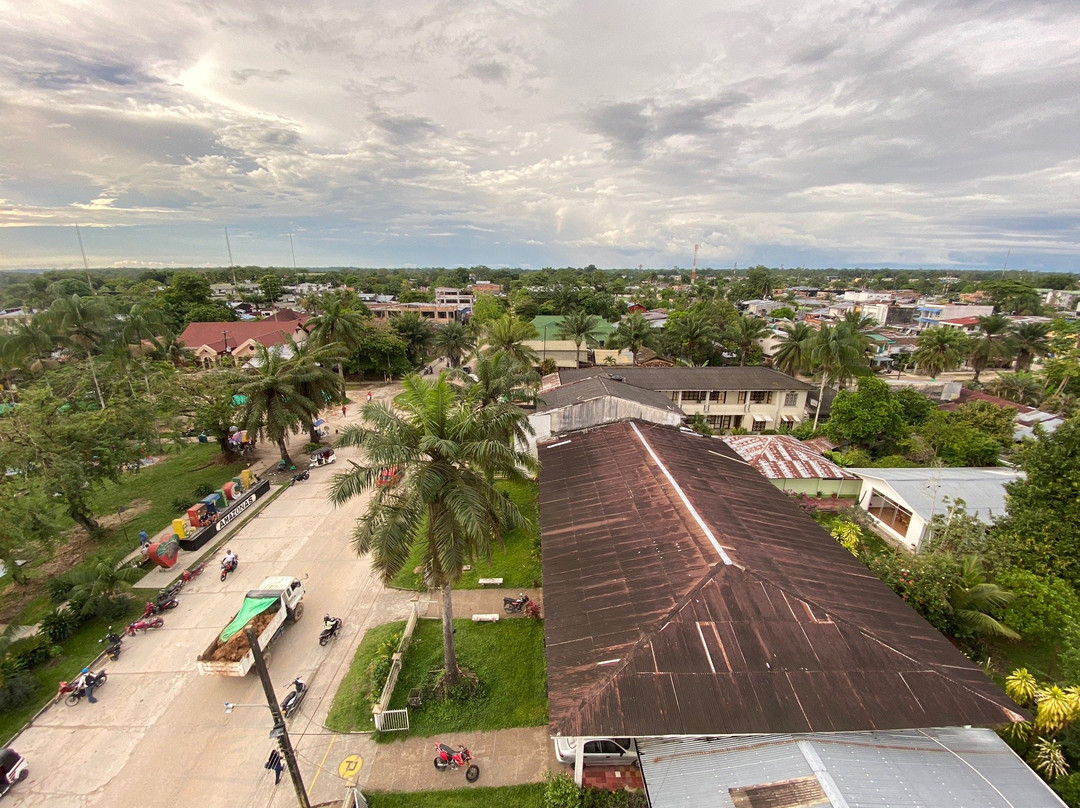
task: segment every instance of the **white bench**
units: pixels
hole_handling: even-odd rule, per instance
[[[503,577],[497,578],[480,578],[477,583],[481,586],[501,586],[503,583]]]
[[[501,616],[497,613],[491,613],[487,614],[473,614],[471,620],[476,623],[485,622],[498,622]]]

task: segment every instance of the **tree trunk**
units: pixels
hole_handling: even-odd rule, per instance
[[[92,537],[101,531],[101,525],[96,521],[91,513],[87,512],[73,504],[68,507],[69,514],[73,520],[87,531]]]
[[[455,642],[453,624],[453,612],[451,583],[447,581],[442,586],[443,602],[442,627],[443,631],[444,672],[444,681],[448,689],[457,685],[459,680],[459,670],[456,658]]]
[[[276,442],[279,448],[281,459],[287,467],[293,465],[292,461],[288,453],[285,438],[283,437]]]
[[[827,376],[823,373],[819,392],[819,396],[817,404],[813,426],[813,429],[816,431],[818,424],[823,396],[823,392]]]
[[[92,356],[88,354],[88,362],[94,387],[95,391],[101,410],[105,410],[105,403],[100,388],[94,365]]]

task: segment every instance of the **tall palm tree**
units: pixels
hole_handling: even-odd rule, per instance
[[[498,351],[493,354],[479,356],[473,368],[473,375],[477,378],[466,378],[466,384],[470,386],[472,395],[477,399],[480,406],[521,400],[522,396],[530,399],[540,381],[540,375],[531,369],[516,362],[506,352]]]
[[[144,342],[149,342],[158,352],[163,348],[161,338],[171,336],[164,312],[159,308],[140,302],[133,305],[124,317],[119,336],[125,353],[132,357],[142,358],[143,352],[141,348]],[[151,393],[148,373],[144,363],[141,367],[147,395]]]
[[[349,296],[338,294],[326,294],[321,297],[319,303],[321,309],[319,313],[309,319],[305,324],[311,340],[317,345],[339,344],[347,354],[351,355],[355,353],[360,342],[365,320],[363,313],[350,306]],[[338,362],[339,377],[343,388],[345,383],[343,362]]]
[[[344,359],[344,347],[336,343],[323,345],[313,343],[309,340],[298,342],[291,336],[287,336],[284,348],[291,355],[285,365],[295,387],[302,397],[314,403],[317,409],[328,404],[345,401],[345,391],[338,377],[328,368]],[[302,411],[300,415],[300,423],[307,430],[311,444],[320,442],[320,437],[314,424],[317,412]]]
[[[967,350],[968,340],[965,334],[959,330],[948,326],[936,326],[922,330],[917,339],[916,348],[911,357],[920,371],[927,374],[933,379],[940,373],[954,369],[959,366]]]
[[[431,345],[438,355],[445,357],[450,367],[455,368],[460,365],[464,357],[469,356],[475,348],[476,340],[467,325],[456,321],[450,321],[437,329]]]
[[[82,355],[86,360],[100,408],[105,409],[105,402],[94,364],[94,354],[106,339],[113,324],[111,306],[106,298],[98,297],[84,299],[76,295],[58,298],[49,309],[47,314],[63,343]]]
[[[1017,373],[1000,373],[998,377],[987,384],[986,388],[991,394],[1022,405],[1037,407],[1041,402],[1046,392],[1041,381],[1027,371]]]
[[[390,324],[394,333],[406,343],[406,352],[414,366],[420,364],[424,359],[434,339],[434,332],[430,321],[424,318],[418,312],[405,312],[392,318]]]
[[[698,360],[698,350],[705,345],[711,345],[719,336],[718,331],[712,319],[704,312],[697,310],[692,310],[673,317],[669,317],[664,326],[664,330],[670,333],[685,352],[685,357],[688,362],[692,363]]]
[[[261,435],[278,446],[281,459],[287,466],[293,464],[286,445],[286,437],[290,432],[297,433],[305,418],[319,411],[316,403],[305,397],[297,389],[292,371],[281,351],[258,344],[253,360],[254,369],[247,374],[237,393],[247,398],[242,417],[244,427],[250,432]]]
[[[504,531],[526,523],[516,506],[496,489],[488,477],[525,481],[524,471],[535,472],[536,462],[528,453],[515,450],[501,438],[526,418],[522,409],[510,404],[481,406],[468,390],[456,391],[443,372],[437,380],[429,381],[415,375],[406,377],[393,407],[380,402],[367,403],[362,410],[365,425],[347,427],[337,445],[360,447],[363,464],[355,461],[351,470],[334,476],[329,499],[337,506],[372,489],[376,490],[365,515],[359,519],[352,540],[359,555],[371,554],[373,566],[387,582],[407,563],[414,544],[422,546],[426,576],[442,593],[444,680],[449,688],[457,684],[460,676],[456,655],[453,624],[452,585],[460,578],[464,564],[490,557],[494,544],[501,544]],[[375,487],[380,470],[396,465],[404,474],[395,487]]]
[[[18,324],[12,333],[4,336],[1,348],[7,361],[14,366],[21,367],[32,373],[39,373],[44,370],[52,352],[58,347],[58,338],[53,330],[53,325],[46,316],[40,314],[35,316],[28,322]]]
[[[781,326],[784,336],[773,354],[772,361],[774,368],[791,376],[809,372],[810,362],[810,353],[813,340],[817,332],[808,324],[802,321]]]
[[[978,317],[980,332],[976,334],[969,347],[969,361],[974,371],[973,381],[978,382],[982,370],[995,363],[1012,357],[1013,353],[1012,335],[1008,318],[1000,314]]]
[[[842,322],[853,328],[854,330],[861,331],[873,327],[877,322],[874,318],[857,311],[853,308],[845,312]]]
[[[636,365],[638,354],[643,347],[650,347],[656,338],[656,332],[649,321],[645,319],[641,312],[635,311],[623,318],[619,323],[612,335],[611,341],[614,347],[624,347],[630,350],[633,356],[633,364]]]
[[[1016,352],[1014,367],[1015,371],[1029,370],[1035,358],[1039,356],[1045,356],[1049,353],[1051,348],[1048,336],[1051,328],[1050,323],[1028,322],[1015,327],[1013,331],[1013,347]]]
[[[820,385],[813,427],[816,431],[819,420],[825,385],[832,383],[843,383],[852,376],[857,368],[866,364],[866,359],[856,338],[848,329],[823,325],[813,340],[810,351],[810,361],[815,373],[820,374]]]
[[[503,352],[515,363],[530,368],[538,364],[539,358],[535,350],[523,342],[537,338],[536,328],[530,323],[521,320],[508,313],[496,320],[489,322],[484,331],[483,340],[485,344],[484,353],[489,356],[499,351]]]
[[[595,344],[599,333],[599,317],[587,313],[580,309],[575,309],[564,316],[557,329],[557,333],[560,338],[572,340],[576,345],[575,361],[580,366],[580,348],[582,343]]]
[[[752,351],[758,341],[768,335],[771,329],[767,321],[751,316],[741,315],[728,326],[726,336],[728,341],[736,347],[740,359],[739,366],[744,366]]]

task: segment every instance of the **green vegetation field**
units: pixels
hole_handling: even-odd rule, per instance
[[[421,736],[468,730],[485,730],[544,725],[547,721],[546,674],[543,645],[543,622],[524,619],[514,619],[496,623],[476,624],[466,620],[455,620],[458,663],[477,674],[484,688],[481,696],[463,703],[426,701],[420,709],[410,709],[410,733],[388,733],[385,740],[392,740],[409,734]],[[339,689],[327,721],[328,728],[339,731],[366,731],[375,729],[370,712],[372,684],[369,671],[377,648],[390,637],[404,628],[404,622],[397,622],[377,627],[367,632]],[[391,709],[405,708],[410,688],[421,687],[429,671],[442,668],[442,636],[440,620],[420,620],[404,659],[404,665],[390,704]]]
[[[544,804],[545,783],[520,785],[494,788],[474,787],[443,791],[409,792],[380,792],[364,793],[371,808],[487,808],[501,805],[516,808],[542,808]]]
[[[538,492],[536,483],[521,484],[501,482],[496,485],[501,490],[507,492],[531,526],[527,529],[518,528],[508,533],[504,541],[505,549],[493,548],[491,562],[483,561],[473,564],[472,570],[465,572],[455,588],[460,589],[476,589],[480,578],[502,577],[505,588],[529,588],[541,581],[541,564],[538,554],[539,517],[537,500]],[[403,589],[421,590],[425,588],[421,577],[412,571],[423,564],[421,547],[418,543],[414,548],[407,563],[392,581],[390,585]]]

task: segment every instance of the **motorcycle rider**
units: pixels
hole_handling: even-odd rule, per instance
[[[85,690],[88,702],[92,704],[98,701],[93,695],[93,691],[96,684],[96,679],[88,668],[83,668],[80,674],[73,683],[76,693],[81,689]]]
[[[222,562],[222,568],[231,572],[235,569],[238,562],[238,556],[234,554],[228,547]]]
[[[340,625],[340,619],[329,615],[330,614],[324,614],[324,630],[332,632]]]

